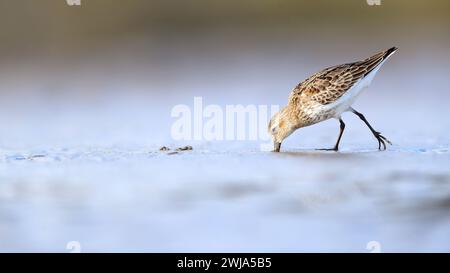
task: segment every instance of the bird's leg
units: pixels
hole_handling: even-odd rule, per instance
[[[336,143],[334,147],[335,148],[327,149],[319,149],[317,150],[328,151],[338,151],[339,147],[339,144],[342,136],[345,129],[345,124],[341,118],[339,118],[340,126],[340,132]]]
[[[339,119],[340,125],[340,131],[339,136],[335,145],[334,150],[337,151],[338,151],[340,141],[342,136],[345,129],[345,124],[341,118]]]
[[[381,145],[383,145],[383,149],[386,150],[386,142],[391,145],[393,144],[385,137],[375,130],[372,127],[364,116],[364,115],[355,110],[356,109],[351,108],[351,111],[355,114],[366,124],[373,134],[377,140],[379,145],[378,149],[381,150]]]

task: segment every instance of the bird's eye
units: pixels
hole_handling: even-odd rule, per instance
[[[278,127],[273,127],[271,130],[272,133],[275,133],[277,128]]]

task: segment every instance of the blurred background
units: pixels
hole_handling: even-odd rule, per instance
[[[5,112],[18,111],[17,115],[7,115],[7,123],[25,123],[42,112],[60,117],[75,111],[94,111],[92,118],[101,119],[112,104],[126,111],[144,109],[143,103],[147,108],[169,112],[172,105],[192,103],[193,95],[202,96],[209,104],[284,104],[289,91],[300,81],[319,70],[332,65],[358,60],[394,45],[400,47],[399,56],[383,69],[385,74],[377,87],[389,86],[394,91],[376,90],[367,95],[366,99],[387,95],[408,96],[410,105],[415,102],[432,104],[432,100],[444,101],[448,98],[449,36],[449,1],[382,1],[380,6],[369,6],[365,0],[329,1],[271,1],[267,0],[223,1],[155,1],[83,0],[80,6],[68,6],[65,0],[27,0],[9,1],[3,0],[0,11],[0,103]],[[119,126],[124,126],[122,112],[116,119],[108,113],[105,118]],[[117,136],[117,141],[130,141],[130,136],[119,136],[114,128],[103,128],[111,131],[111,136]],[[83,135],[83,128],[72,125],[72,133]],[[60,130],[61,141],[66,141],[67,136]],[[438,92],[439,96],[429,96]]]
[[[450,250],[450,243],[444,235],[449,226],[449,132],[450,1],[381,0],[381,5],[369,6],[365,0],[328,1],[270,0],[81,0],[81,6],[68,6],[65,0],[0,0],[0,251],[65,251],[65,242],[79,239],[87,251],[364,251],[366,242],[380,239],[385,249],[393,251]],[[257,142],[213,142],[179,143],[170,138],[171,108],[178,104],[193,105],[193,96],[202,96],[205,104],[285,104],[290,90],[309,75],[329,66],[363,59],[392,46],[400,49],[379,72],[372,85],[355,106],[381,131],[396,144],[384,156],[374,152],[377,144],[358,119],[348,116],[348,129],[342,143],[346,156],[297,156],[298,149],[322,148],[333,144],[338,132],[338,125],[332,120],[292,136],[284,144],[290,155],[259,154]],[[193,143],[194,153],[174,158],[157,152],[162,144],[172,147]],[[411,236],[427,233],[422,241],[410,241]],[[399,222],[397,215],[412,215]],[[342,184],[330,186],[330,180]]]

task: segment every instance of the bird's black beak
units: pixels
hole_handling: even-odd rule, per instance
[[[273,152],[280,152],[281,144],[282,143],[274,142],[274,148]]]

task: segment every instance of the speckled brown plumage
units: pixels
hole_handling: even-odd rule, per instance
[[[362,61],[355,62],[331,67],[323,70],[315,74],[299,84],[295,87],[291,94],[290,99],[294,101],[300,100],[317,102],[324,105],[334,102],[338,99],[357,82],[364,77],[380,64],[391,54],[397,49],[395,47],[379,53]]]

